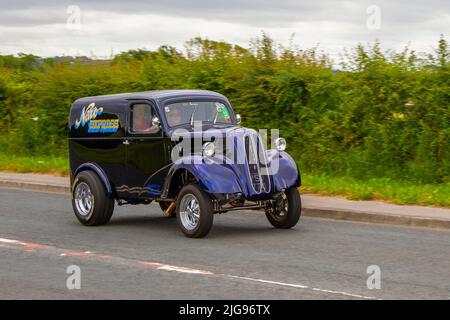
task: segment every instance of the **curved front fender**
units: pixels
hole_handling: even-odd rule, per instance
[[[272,180],[274,184],[273,191],[280,191],[284,189],[288,189],[294,187],[299,187],[301,184],[301,179],[299,171],[296,163],[292,157],[287,153],[283,151],[281,152],[274,150],[268,150],[267,154],[270,165],[272,176]]]
[[[256,194],[252,188],[249,178],[246,165],[232,164],[223,163],[223,160],[219,158],[204,158],[200,156],[185,157],[173,164],[168,173],[163,189],[162,197],[168,197],[169,189],[172,182],[172,178],[181,170],[185,170],[189,171],[204,191],[213,194],[234,194],[241,193],[247,198],[265,196],[262,194]],[[268,156],[271,175],[271,182],[270,192],[264,194],[267,195],[278,192],[291,188],[300,186],[301,182],[300,176],[295,162],[290,155],[284,152],[278,152],[270,149],[267,154]]]
[[[191,156],[179,159],[176,163],[174,163],[170,169],[166,179],[163,190],[163,197],[167,197],[168,195],[170,184],[174,175],[181,170],[186,170],[192,174],[197,181],[202,190],[209,193],[227,193],[229,194],[242,193],[242,188],[233,168],[229,165],[225,164],[218,160],[213,158],[209,158],[205,159],[200,156]]]

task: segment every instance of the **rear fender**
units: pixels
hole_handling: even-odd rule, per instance
[[[110,182],[106,174],[102,168],[97,164],[95,163],[89,162],[81,165],[75,170],[74,177],[75,177],[81,172],[89,170],[95,172],[99,177],[102,182],[109,197],[113,196],[113,190]]]

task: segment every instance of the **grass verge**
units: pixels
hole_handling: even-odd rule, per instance
[[[303,185],[300,190],[305,193],[312,193],[324,195],[338,195],[354,200],[381,200],[393,203],[402,204],[432,205],[446,207],[450,207],[450,183],[436,184],[423,184],[419,185],[411,182],[394,180],[387,178],[378,178],[363,180],[359,180],[348,177],[337,177],[321,174],[302,174]],[[64,176],[69,174],[69,168],[67,159],[63,157],[51,156],[41,156],[31,157],[0,154],[0,171],[6,171],[26,173],[44,173]]]
[[[69,167],[67,159],[63,157],[51,156],[24,156],[8,155],[0,153],[0,171],[5,171],[25,173],[43,173],[56,175],[60,176],[64,176],[69,175]]]
[[[348,177],[335,177],[327,175],[307,175],[302,175],[303,185],[301,190],[306,193],[315,193],[323,195],[340,195],[352,200],[381,200],[393,203],[400,204],[432,205],[436,206],[450,207],[450,183],[434,184],[416,184],[412,182],[395,180],[387,178],[376,178],[364,180],[359,180]]]

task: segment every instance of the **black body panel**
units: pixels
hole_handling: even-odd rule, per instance
[[[71,177],[71,182],[78,172],[83,170],[85,164],[90,163],[102,169],[108,178],[115,197],[128,199],[137,198],[160,198],[163,183],[170,168],[170,153],[172,144],[167,133],[171,130],[162,114],[161,109],[167,101],[177,101],[184,99],[210,99],[224,101],[229,104],[228,100],[224,96],[214,92],[199,90],[168,90],[164,91],[153,91],[81,98],[74,102],[70,111],[69,126],[69,157]],[[146,134],[136,134],[130,131],[130,106],[136,102],[147,103],[155,108],[161,122],[161,129],[158,133]]]

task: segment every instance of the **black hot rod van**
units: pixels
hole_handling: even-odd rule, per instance
[[[240,116],[235,114],[227,98],[218,93],[200,90],[164,90],[81,98],[75,101],[70,109],[69,128],[69,144],[70,174],[73,209],[78,220],[85,225],[101,225],[107,223],[112,216],[115,204],[148,204],[156,201],[167,216],[176,216],[179,226],[185,235],[191,237],[204,237],[212,226],[214,214],[241,209],[252,209],[263,210],[271,224],[278,228],[291,228],[297,224],[301,213],[301,201],[299,193],[300,177],[295,161],[285,152],[286,142],[283,138],[272,139],[272,149],[266,148],[260,135],[254,130],[240,126]]]

